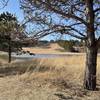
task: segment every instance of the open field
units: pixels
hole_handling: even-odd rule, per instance
[[[28,48],[23,48],[23,50],[33,52],[31,53],[40,54],[62,54],[66,52],[60,52],[65,50],[56,43],[53,43],[47,46],[39,47],[34,47],[30,48],[26,47]]]
[[[85,63],[84,65],[85,59],[85,55],[78,56],[74,55],[72,56],[70,56],[58,58],[51,58],[45,59],[47,58],[39,59],[34,59],[29,61],[15,62],[10,63],[12,64],[7,64],[7,62],[1,64],[0,69],[0,100],[100,100],[100,61],[100,57],[98,57],[98,65],[97,70],[98,68],[97,75],[97,91],[92,92],[90,91],[84,90],[82,86],[83,82],[84,70]]]

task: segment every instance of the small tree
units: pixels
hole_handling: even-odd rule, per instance
[[[8,47],[8,49],[9,61],[8,61],[10,64],[11,60],[11,52],[12,50],[11,49],[14,43],[14,42],[18,42],[14,40],[16,40],[16,38],[19,38],[21,34],[22,30],[22,28],[18,22],[16,17],[11,14],[7,12],[6,13],[2,13],[0,16],[0,36],[2,43],[6,43]]]

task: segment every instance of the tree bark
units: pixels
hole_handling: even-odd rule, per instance
[[[8,54],[9,58],[8,59],[8,63],[12,62],[11,61],[11,38],[9,36],[9,40],[8,43],[9,41],[8,46],[9,46],[8,49]]]
[[[87,13],[86,12],[87,16],[86,15],[87,19],[87,23],[88,21],[87,28],[87,33],[86,48],[86,66],[85,70],[84,83],[84,88],[90,90],[95,90],[96,88],[96,72],[97,58],[97,52],[98,50],[97,41],[95,37],[95,35],[94,22],[95,16],[93,6],[93,0],[86,0],[85,3],[86,3]]]
[[[86,66],[85,70],[84,83],[84,88],[90,90],[95,90],[96,88],[96,72],[97,58],[97,49],[95,45],[92,47],[87,47],[86,50]]]

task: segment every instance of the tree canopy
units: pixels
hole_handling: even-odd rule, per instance
[[[2,13],[0,16],[0,36],[4,38],[1,39],[5,39],[10,37],[12,40],[13,40],[17,38],[20,38],[23,34],[24,36],[23,32],[23,28],[19,23],[17,20],[17,18],[13,15],[7,12],[6,13]]]
[[[53,0],[20,0],[22,5],[22,7],[26,15],[26,18],[27,22],[30,22],[34,24],[38,24],[40,28],[40,31],[36,32],[38,33],[33,36],[41,37],[47,35],[51,33],[56,33],[67,34],[79,39],[86,39],[87,37],[87,29],[86,29],[88,25],[89,19],[87,12],[89,12],[89,9],[87,7],[86,0]],[[100,35],[99,33],[100,29],[100,1],[98,0],[93,0],[93,10],[95,17],[94,24],[95,36],[97,39]],[[43,30],[45,31],[42,31]]]

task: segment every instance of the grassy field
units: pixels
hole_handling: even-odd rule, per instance
[[[23,49],[23,50],[33,52],[31,53],[40,54],[63,54],[64,53],[65,55],[65,52],[60,52],[65,50],[56,43],[52,43],[47,46],[40,47],[36,47],[28,48],[30,47],[24,48]]]
[[[15,62],[14,61],[10,64],[8,64],[5,60],[5,63],[1,64],[0,69],[0,100],[100,100],[100,57],[98,57],[98,63],[97,70],[98,68],[97,75],[97,91],[92,92],[83,89],[83,81],[85,61],[85,55],[78,56],[74,55],[72,56],[63,57],[57,58],[53,58],[45,59],[47,58],[39,59],[34,59],[29,61]],[[4,59],[0,60],[0,62],[4,61]]]

